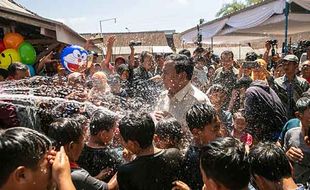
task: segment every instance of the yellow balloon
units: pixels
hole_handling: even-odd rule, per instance
[[[8,69],[9,65],[13,62],[20,62],[20,57],[18,53],[15,49],[7,49],[2,52],[1,51],[0,58],[0,68],[4,69]]]

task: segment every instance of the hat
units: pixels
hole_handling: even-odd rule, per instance
[[[298,57],[294,55],[287,55],[282,59],[284,60],[293,62],[298,63],[299,61]]]
[[[121,74],[125,71],[129,71],[129,69],[127,65],[125,64],[121,64],[117,69],[117,73],[120,75],[123,75]]]
[[[210,69],[211,68],[215,70],[215,66],[213,65],[211,65],[207,68]]]
[[[92,64],[94,65],[92,66],[101,66],[101,64],[96,62]]]
[[[306,65],[310,65],[310,61],[308,60],[307,60],[303,62],[301,66],[302,66],[302,67]]]

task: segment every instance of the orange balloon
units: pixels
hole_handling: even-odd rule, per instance
[[[12,48],[13,49],[18,49],[19,46],[24,40],[23,36],[18,33],[8,33],[4,35],[3,41],[4,43],[6,48],[8,49]]]

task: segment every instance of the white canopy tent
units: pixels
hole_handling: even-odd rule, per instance
[[[232,14],[212,21],[201,25],[200,27],[200,31],[202,35],[202,42],[209,44],[213,41],[213,44],[237,44],[272,38],[284,37],[285,33],[285,14],[286,0],[267,0],[262,3],[252,6]],[[310,31],[310,0],[291,0],[287,2],[291,4],[291,11],[288,17],[288,34],[295,34]],[[181,34],[181,39],[186,42],[195,42],[198,34],[196,27],[194,27]],[[293,11],[292,6],[299,8],[294,10]]]

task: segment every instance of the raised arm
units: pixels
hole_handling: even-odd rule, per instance
[[[103,67],[107,67],[110,71],[114,71],[114,66],[110,64],[111,59],[112,55],[113,50],[112,52],[112,50],[114,43],[116,40],[116,36],[112,35],[114,36],[110,36],[107,41],[107,53],[105,58],[103,62],[104,66],[103,64]]]
[[[269,53],[271,48],[271,44],[267,41],[265,43],[265,48],[266,48],[265,52],[263,56],[263,58],[266,62],[267,64],[269,60]]]
[[[50,53],[42,58],[36,66],[36,73],[39,74],[44,67],[47,62],[51,61],[51,56],[52,58],[53,51],[50,52]]]
[[[129,66],[130,68],[134,68],[134,64],[135,60],[134,55],[135,51],[134,46],[130,46],[131,53],[130,54]]]

